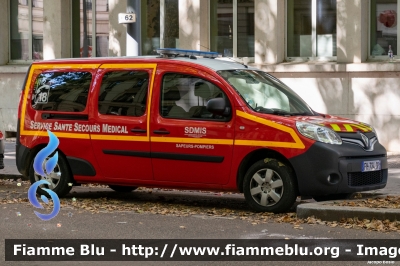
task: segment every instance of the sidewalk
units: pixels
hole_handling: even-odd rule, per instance
[[[400,170],[400,153],[395,153],[397,154],[389,154],[388,157],[389,165],[389,169],[399,168]]]

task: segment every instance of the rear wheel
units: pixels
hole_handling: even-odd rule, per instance
[[[131,186],[121,186],[113,185],[109,185],[110,188],[117,192],[126,193],[132,192],[133,191],[137,189],[137,187]]]
[[[265,159],[255,163],[250,167],[245,176],[243,185],[244,195],[247,202],[254,211],[261,212],[270,212],[279,213],[288,211],[293,205],[297,197],[296,188],[296,181],[294,176],[288,167],[275,159]]]
[[[36,181],[45,180],[50,184],[48,185],[42,185],[38,187],[37,192],[40,195],[44,195],[48,196],[48,193],[41,188],[49,189],[56,193],[60,197],[64,196],[69,193],[72,188],[71,184],[73,183],[72,175],[69,169],[67,161],[65,157],[59,153],[58,157],[58,161],[54,169],[51,173],[44,177],[38,174],[34,171],[33,164],[34,160],[32,160],[29,173],[30,180],[33,185]],[[42,163],[43,168],[48,159],[47,159]]]

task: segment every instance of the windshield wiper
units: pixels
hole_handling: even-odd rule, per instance
[[[270,108],[266,108],[259,106],[260,107],[256,107],[255,110],[256,111],[267,114],[272,114],[285,116],[289,116],[293,115],[292,113],[285,111],[281,109]]]
[[[297,113],[291,113],[292,116],[315,116],[315,115],[314,113],[306,112],[299,112]]]
[[[315,114],[314,113],[306,112],[302,112],[292,113],[281,109],[271,108],[265,108],[260,106],[255,108],[255,111],[261,112],[262,113],[279,115],[286,116],[315,116]]]

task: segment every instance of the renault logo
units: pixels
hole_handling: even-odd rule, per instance
[[[361,133],[360,133],[362,140],[366,149],[367,148],[369,147],[369,141],[368,137]]]

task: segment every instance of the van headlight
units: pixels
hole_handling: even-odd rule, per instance
[[[306,137],[320,142],[338,145],[342,145],[342,141],[340,137],[337,133],[330,129],[323,126],[305,122],[301,122],[297,121],[296,126],[298,130],[302,135]]]

